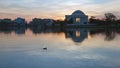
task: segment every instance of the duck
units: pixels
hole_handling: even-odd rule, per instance
[[[47,50],[47,47],[46,47],[44,48],[43,49],[43,50]]]

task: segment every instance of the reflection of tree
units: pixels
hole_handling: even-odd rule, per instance
[[[40,27],[31,27],[32,32],[35,34],[40,33],[44,31],[45,30]]]
[[[98,29],[90,30],[91,37],[92,36],[100,34],[105,35],[105,39],[106,41],[110,41],[114,39],[115,39],[116,35],[117,32],[118,34],[119,30],[120,29],[112,28],[106,28],[102,29]]]
[[[34,34],[47,33],[59,33],[64,32],[59,28],[47,28],[35,27],[30,27],[30,29]]]
[[[8,34],[12,32],[13,30],[9,28],[0,27],[0,31],[1,33],[4,32],[2,33]]]
[[[106,34],[105,40],[108,40],[109,41],[114,39],[115,37],[115,33],[116,32],[112,31],[112,29],[106,29],[105,35]]]
[[[2,32],[6,34],[11,34],[9,33],[15,32],[17,34],[25,34],[25,32],[26,28],[22,27],[23,28],[17,27],[0,27],[0,32]]]

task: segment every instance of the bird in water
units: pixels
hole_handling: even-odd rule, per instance
[[[44,48],[43,49],[43,50],[47,50],[47,47],[46,47]]]

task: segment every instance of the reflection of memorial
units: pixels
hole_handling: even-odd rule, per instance
[[[65,33],[66,38],[73,38],[71,39],[75,42],[83,42],[87,37],[88,39],[88,31],[84,29],[67,29]]]
[[[25,28],[17,28],[19,29],[15,29],[15,33],[18,34],[25,34]]]

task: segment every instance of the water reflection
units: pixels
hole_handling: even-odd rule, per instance
[[[19,34],[25,34],[25,32],[27,28],[19,27],[9,27],[11,28],[8,27],[6,28],[0,28],[0,33],[8,34],[12,34],[10,33],[15,32],[15,34],[21,35]]]
[[[15,29],[15,33],[19,35],[24,34],[25,34],[25,29],[23,28],[18,28],[20,29]]]
[[[119,34],[120,34],[120,33],[119,33],[120,29],[116,28],[102,28],[98,29],[90,30],[90,35],[94,36],[95,35],[101,34],[105,36],[104,40],[109,41],[111,41],[115,39],[116,38],[116,34]]]
[[[105,40],[109,40],[108,41],[112,40],[116,37],[115,32],[113,29],[106,29],[106,34],[105,32],[106,35]]]
[[[0,60],[1,60],[0,64],[0,68],[36,68],[80,68],[80,67],[87,68],[96,68],[94,67],[101,68],[120,68],[120,48],[119,43],[120,45],[119,39],[120,41],[120,36],[117,35],[120,34],[119,29],[111,28],[68,28],[64,29],[60,28],[43,28],[45,29],[37,28],[32,28],[28,29],[24,28],[11,28],[9,29],[0,29]],[[76,44],[74,43],[80,43],[81,46],[75,46]],[[113,40],[107,43],[108,39]],[[89,34],[92,37],[90,38],[89,39]],[[105,42],[104,40],[105,38]]]
[[[69,38],[72,40],[72,41],[81,43],[82,42],[89,37],[88,36],[88,35],[92,37],[94,37],[94,35],[96,35],[101,34],[105,36],[104,40],[109,41],[114,40],[116,36],[116,34],[120,34],[120,29],[116,28],[64,28],[66,29],[58,28],[37,28],[39,27],[35,28],[37,27],[31,28],[26,28],[18,27],[15,27],[11,28],[0,28],[0,33],[9,34],[11,34],[13,32],[18,35],[21,35],[22,33],[22,35],[26,33],[28,29],[34,34],[49,33],[64,33],[66,39]]]
[[[77,29],[73,28],[75,29],[66,29],[65,36],[67,38],[73,38],[71,39],[75,42],[81,42],[85,40],[87,37],[88,39],[88,30],[81,28],[82,29]]]

